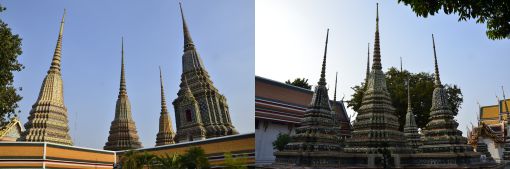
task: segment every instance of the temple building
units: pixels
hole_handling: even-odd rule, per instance
[[[132,117],[131,108],[131,104],[128,97],[127,93],[125,76],[124,55],[124,44],[122,38],[121,57],[121,72],[120,85],[118,97],[116,104],[115,115],[114,119],[111,123],[108,139],[104,147],[105,150],[114,150],[112,151],[123,150],[141,148],[142,146],[139,140],[139,136],[138,136],[135,123]]]
[[[28,118],[28,122],[25,125],[26,130],[21,134],[20,141],[35,142],[49,142],[67,145],[73,145],[69,132],[67,109],[64,103],[63,92],[63,83],[61,75],[61,59],[62,41],[64,26],[64,20],[66,13],[65,8],[60,25],[60,29],[56,46],[51,64],[46,76],[43,81],[37,101],[33,105]]]
[[[509,111],[508,110],[508,104],[510,104],[510,100],[505,99],[503,100],[498,100],[498,104],[494,105],[484,106],[480,107],[479,113],[477,118],[478,122],[477,126],[473,126],[468,132],[468,144],[472,146],[476,151],[484,154],[487,159],[491,159],[499,163],[503,163],[508,160],[510,160],[510,153],[509,128],[509,124],[507,116]]]
[[[159,132],[157,133],[156,142],[156,146],[166,145],[175,143],[174,138],[175,134],[172,127],[172,122],[169,115],[166,103],[166,100],[164,92],[163,83],[163,79],[161,71],[161,67],[160,70],[159,68],[160,72],[161,94],[161,111],[159,121]]]
[[[177,94],[178,97],[173,101],[176,119],[177,131],[175,138],[176,142],[183,142],[199,140],[216,137],[238,134],[231,121],[229,109],[226,98],[218,90],[213,84],[197,51],[192,39],[180,4],[180,10],[182,19],[184,38],[184,53],[182,56],[182,70],[180,88]]]
[[[13,142],[19,139],[23,131],[25,131],[20,121],[16,115],[15,117],[11,118],[8,123],[7,123],[2,126],[0,126],[0,142]]]

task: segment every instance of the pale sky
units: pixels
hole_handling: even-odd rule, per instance
[[[2,1],[2,5],[8,9],[0,14],[1,19],[11,27],[13,32],[23,38],[22,45],[23,53],[18,60],[27,68],[15,75],[15,86],[24,88],[20,93],[23,99],[20,103],[21,119],[25,124],[29,111],[36,100],[44,77],[50,65],[58,35],[60,21],[64,8],[67,8],[63,41],[62,58],[62,76],[64,84],[64,102],[68,109],[70,133],[75,145],[102,149],[107,139],[111,122],[114,118],[115,106],[119,88],[121,47],[121,37],[124,36],[127,89],[132,108],[132,113],[143,147],[154,147],[160,111],[160,87],[158,66],[162,67],[164,79],[165,91],[170,116],[175,124],[175,119],[172,101],[176,98],[182,70],[181,61],[183,46],[182,24],[177,0],[166,1],[162,0],[150,1],[122,0],[60,1],[55,0],[39,1],[15,0],[17,1]],[[211,1],[184,0],[183,7],[191,35],[215,86],[226,96],[233,123],[240,133],[254,133],[254,1],[221,0]]]
[[[255,4],[256,58],[255,74],[264,77],[283,82],[286,80],[301,77],[307,78],[311,84],[316,85],[319,78],[326,33],[326,29],[330,28],[327,65],[327,77],[328,86],[333,89],[335,72],[338,72],[338,85],[337,98],[342,98],[345,94],[345,100],[349,100],[353,91],[350,87],[357,85],[364,79],[366,69],[367,43],[370,43],[371,54],[373,49],[375,26],[376,1],[348,1],[326,0],[309,1],[305,0],[257,0]],[[477,99],[482,105],[491,105],[496,104],[496,94],[502,99],[501,85],[506,86],[506,94],[510,93],[510,80],[506,75],[509,62],[510,40],[489,40],[485,35],[486,28],[484,24],[477,24],[472,20],[468,22],[457,22],[458,16],[440,14],[427,18],[419,18],[414,14],[409,6],[398,4],[396,0],[379,2],[380,30],[382,63],[384,72],[391,66],[400,67],[400,57],[403,57],[404,68],[413,72],[433,72],[433,55],[431,34],[434,33],[442,83],[457,84],[462,90],[464,97],[464,102],[456,119],[460,123],[459,128],[465,136],[466,126],[475,121],[478,112]],[[329,90],[331,99],[333,95],[333,90]],[[349,109],[349,115],[354,112]]]

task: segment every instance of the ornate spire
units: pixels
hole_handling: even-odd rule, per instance
[[[421,144],[421,138],[420,133],[419,135],[414,115],[412,108],[410,93],[410,80],[408,77],[407,84],[407,96],[408,94],[407,102],[408,100],[406,119],[404,127],[404,135],[406,139],[408,146],[409,146],[414,150],[412,151],[417,151],[419,147]]]
[[[194,44],[188,29],[186,21],[183,13],[182,4],[180,1],[179,4],[181,15],[183,25],[184,41],[184,51],[190,50],[194,49]]]
[[[159,121],[159,132],[157,133],[156,140],[156,146],[164,145],[173,144],[175,143],[174,138],[175,134],[172,127],[172,122],[168,114],[169,114],[167,109],[165,96],[164,91],[162,74],[161,67],[159,67],[160,77],[161,98],[161,109]]]
[[[433,50],[434,54],[435,68],[435,80],[434,82],[436,87],[442,87],[442,84],[441,84],[439,72],[437,60],[436,50],[435,46],[434,35],[432,34]]]
[[[53,59],[49,70],[48,73],[51,72],[60,72],[61,58],[62,41],[64,26],[65,17],[66,13],[66,9],[64,9],[64,12],[61,20],[59,33],[57,42],[56,47],[54,53]]]
[[[338,72],[336,72],[335,79],[335,85],[334,96],[334,100],[336,103],[336,99],[337,87],[337,80]]]
[[[326,68],[326,63],[327,49],[329,33],[329,27],[327,30],[327,34],[325,43],[325,47],[323,60],[321,74],[320,79],[318,83],[318,85],[320,85],[325,86],[326,84],[325,74]]]
[[[127,93],[126,87],[124,61],[124,52],[123,39],[122,37],[121,50],[121,74],[119,94],[116,103],[114,120],[111,123],[109,135],[108,140],[103,148],[106,150],[115,150],[113,151],[132,149],[141,148],[142,146],[139,140],[135,123],[132,117],[131,106]]]
[[[33,105],[28,118],[28,121],[25,125],[26,130],[21,135],[20,140],[30,142],[50,142],[68,145],[73,145],[69,132],[67,112],[67,108],[65,107],[63,93],[63,83],[60,70],[61,62],[62,36],[63,38],[64,19],[67,11],[64,8],[64,13],[61,21],[59,34],[51,65],[41,86],[38,99]]]
[[[380,47],[379,29],[379,21],[378,8],[378,4],[377,2],[376,15],[376,27],[375,38],[374,47],[373,60],[372,69],[381,70],[382,68],[381,60]]]
[[[161,96],[161,113],[163,113],[167,112],[166,100],[164,92],[163,81],[161,67],[159,67],[160,76],[160,80]]]
[[[119,92],[119,96],[122,95],[126,95],[127,93],[126,87],[125,74],[124,57],[124,47],[123,38],[122,36],[121,51],[121,76]]]
[[[424,143],[423,141],[424,146],[420,147],[421,151],[425,153],[454,152],[459,153],[468,152],[472,152],[472,147],[466,144],[468,140],[462,136],[462,132],[457,129],[459,123],[454,120],[454,116],[450,106],[448,102],[448,96],[446,91],[441,84],[439,76],[439,71],[437,62],[437,58],[435,48],[434,36],[432,34],[433,47],[434,51],[435,71],[435,88],[433,92],[432,99],[432,105],[430,109],[430,120],[425,127],[423,131],[424,135]],[[446,147],[443,145],[449,145]]]
[[[294,164],[309,165],[314,162],[308,159],[302,158],[302,153],[311,153],[318,152],[325,153],[338,152],[342,150],[342,145],[340,144],[340,140],[338,136],[340,132],[334,113],[331,108],[328,94],[328,90],[325,85],[326,84],[325,73],[326,60],[328,36],[329,36],[329,28],[326,38],[326,44],[322,66],[321,77],[318,83],[319,85],[315,86],[313,95],[311,101],[304,114],[304,117],[300,123],[300,127],[296,128],[294,133],[291,133],[290,137],[293,138],[291,142],[285,146],[284,150],[275,152],[276,161],[286,161]],[[333,165],[331,160],[321,157],[317,157],[316,160],[321,161],[322,165]],[[279,160],[283,158],[284,160]]]

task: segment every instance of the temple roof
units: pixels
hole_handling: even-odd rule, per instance
[[[13,117],[6,125],[0,127],[0,138],[1,138],[8,134],[9,132],[17,127],[19,127],[20,131],[21,132],[25,130],[21,123],[17,117]]]

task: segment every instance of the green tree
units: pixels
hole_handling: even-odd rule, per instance
[[[15,115],[18,105],[17,103],[23,98],[17,94],[17,90],[13,85],[14,78],[13,71],[20,71],[24,68],[22,64],[18,62],[17,57],[22,54],[21,43],[21,39],[18,34],[13,35],[10,29],[7,24],[0,19],[0,124],[3,123],[13,115]],[[0,5],[0,13],[7,9]]]
[[[192,147],[188,149],[187,149],[185,154],[181,155],[181,161],[185,168],[192,169],[196,169],[209,168],[210,166],[204,150],[200,147]]]
[[[137,151],[131,150],[126,152],[121,156],[120,160],[120,164],[123,169],[142,169],[144,165],[145,164],[141,164],[139,159],[140,153]]]
[[[274,149],[279,150],[277,151],[282,151],[287,144],[291,141],[291,136],[290,138],[289,134],[281,133],[279,133],[276,140],[272,142],[273,148]]]
[[[294,86],[303,88],[311,90],[309,89],[311,89],[311,85],[309,85],[308,80],[309,79],[303,78],[298,78],[294,79],[291,83],[290,79],[284,82],[287,84],[293,85]]]
[[[458,21],[466,21],[469,19],[475,19],[477,23],[486,23],[487,30],[486,34],[488,38],[493,40],[498,39],[510,39],[510,1],[506,0],[494,0],[490,1],[484,0],[398,0],[398,3],[403,3],[410,6],[417,16],[426,17],[430,15],[432,16],[436,14],[441,10],[446,14],[454,14],[459,16]]]
[[[183,169],[185,168],[182,163],[181,161],[181,157],[179,155],[175,154],[169,155],[171,154],[166,153],[163,155],[155,158],[155,161],[157,161],[157,165],[155,165],[155,168],[162,169]]]
[[[143,153],[137,155],[136,158],[138,161],[138,165],[139,163],[142,167],[145,166],[149,169],[153,169],[157,160],[157,156],[156,156],[153,154],[147,152],[143,152]]]
[[[247,166],[245,166],[247,157],[246,156],[242,156],[234,158],[230,152],[226,152],[228,153],[224,153],[224,169],[247,169]]]
[[[386,76],[386,84],[392,100],[392,104],[396,109],[396,114],[399,119],[400,127],[401,131],[405,122],[405,115],[407,112],[407,90],[406,83],[409,78],[411,98],[413,111],[416,117],[415,119],[419,128],[423,128],[429,121],[431,104],[432,102],[432,95],[434,88],[434,74],[424,72],[416,73],[411,73],[406,70],[402,72],[392,66],[385,74]],[[447,92],[449,104],[455,116],[456,116],[463,101],[463,96],[460,88],[455,85],[446,84],[444,86]],[[351,99],[347,101],[348,106],[357,112],[361,105],[365,84],[362,83],[353,87],[354,93]]]

